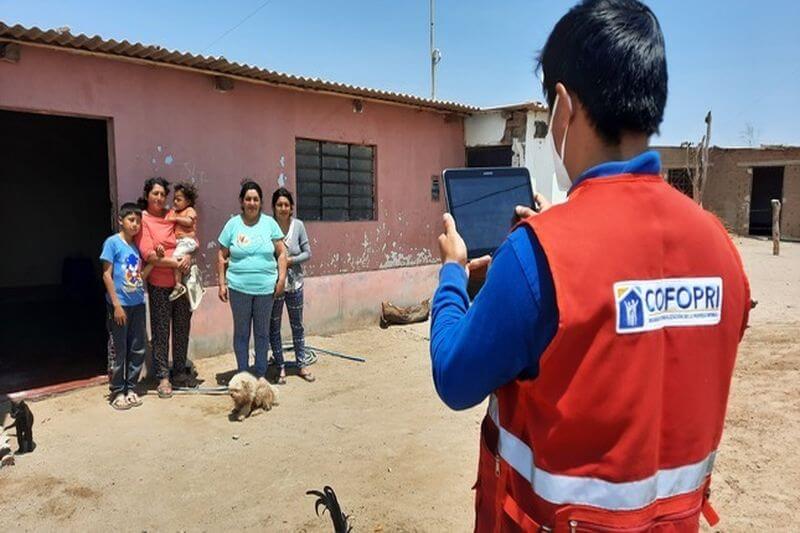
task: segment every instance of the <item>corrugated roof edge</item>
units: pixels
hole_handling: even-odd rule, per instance
[[[440,111],[463,114],[469,114],[480,110],[477,107],[450,101],[433,100],[407,94],[350,85],[331,81],[288,74],[230,61],[222,57],[205,56],[171,50],[155,45],[145,45],[141,43],[131,43],[126,40],[119,42],[112,39],[108,40],[97,35],[90,37],[84,34],[75,35],[67,31],[45,30],[35,27],[28,28],[21,25],[9,26],[0,21],[0,41],[13,41],[25,44],[41,45],[134,59],[248,79],[311,90],[330,92],[352,97],[358,97],[425,108]]]
[[[481,113],[482,112],[511,111],[523,110],[534,111],[549,111],[549,107],[541,102],[537,101],[526,101],[524,102],[479,108]]]

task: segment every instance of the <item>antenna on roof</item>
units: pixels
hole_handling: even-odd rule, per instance
[[[442,55],[439,49],[434,46],[434,0],[430,0],[430,48],[431,70],[431,99],[436,99],[436,68],[442,57]]]

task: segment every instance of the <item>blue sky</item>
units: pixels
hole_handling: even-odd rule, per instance
[[[264,4],[264,0],[115,2],[92,0],[0,0],[0,21],[51,28],[69,26],[72,31],[165,46],[172,49],[208,54],[291,73],[427,96],[430,91],[428,49],[428,0],[271,0],[224,39],[217,38]],[[661,136],[653,139],[654,144],[670,144],[699,139],[704,132],[703,115],[710,108],[714,116],[713,144],[729,146],[746,144],[743,132],[749,123],[755,133],[755,143],[800,144],[800,2],[793,0],[651,0],[647,2],[659,17],[666,37],[671,90]],[[556,21],[574,2],[547,0],[436,0],[436,42],[444,55],[437,74],[437,97],[484,107],[542,98],[533,70],[535,57]]]

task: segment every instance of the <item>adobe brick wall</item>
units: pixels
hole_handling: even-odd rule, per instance
[[[796,239],[800,239],[800,165],[786,166],[784,172],[784,182],[783,195],[784,199],[782,207],[781,232],[783,236]]]
[[[714,213],[730,228],[740,234],[746,235],[749,231],[750,196],[752,187],[752,174],[746,164],[775,162],[775,166],[784,166],[783,197],[781,224],[782,237],[800,239],[800,165],[796,164],[785,165],[785,162],[800,161],[800,147],[753,149],[755,148],[727,148],[711,147],[709,154],[709,179],[704,198],[705,207]],[[685,168],[686,162],[685,150],[678,147],[656,147],[661,154],[664,176],[670,168]]]

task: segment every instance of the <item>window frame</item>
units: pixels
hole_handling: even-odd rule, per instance
[[[377,196],[377,146],[373,144],[364,144],[303,137],[295,137],[295,169],[297,200],[297,214],[299,218],[313,222],[374,222],[378,221]],[[326,217],[326,210],[332,212],[346,212],[345,218]],[[303,162],[303,158],[319,158],[316,166]],[[301,150],[302,144],[316,144],[314,150]],[[314,200],[312,205],[303,205],[310,199]],[[346,168],[342,168],[342,161],[346,161]],[[366,148],[369,152],[369,157],[365,157]],[[354,201],[365,205],[353,205]],[[346,199],[335,203],[335,199]],[[346,204],[337,207],[336,203]],[[346,147],[346,154],[341,153]]]
[[[684,167],[674,167],[666,169],[666,180],[669,185],[690,198],[693,198],[692,169],[688,169]],[[683,174],[678,178],[673,178],[673,174],[679,174],[677,173]],[[684,183],[687,184],[683,187],[679,186]]]

